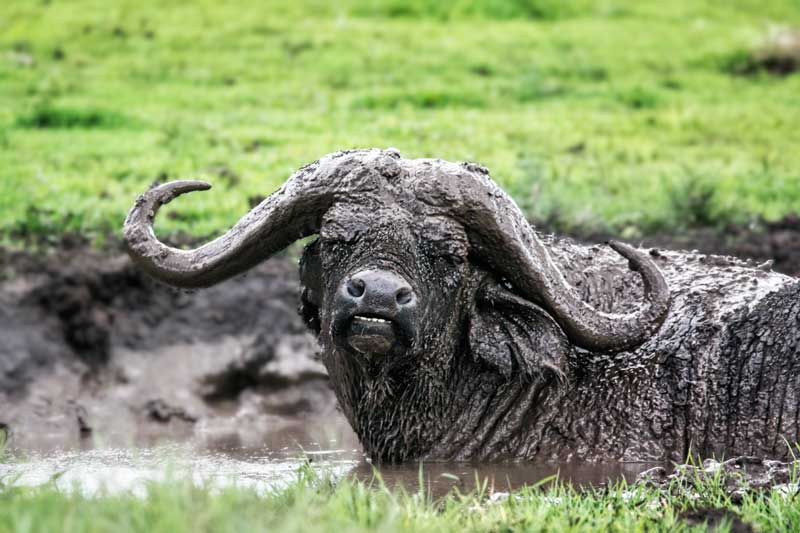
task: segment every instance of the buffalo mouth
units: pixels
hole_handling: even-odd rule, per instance
[[[398,345],[398,335],[396,322],[390,318],[373,314],[356,314],[350,320],[346,335],[347,344],[354,350],[362,354],[378,356],[385,355]]]

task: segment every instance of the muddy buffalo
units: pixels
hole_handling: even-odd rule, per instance
[[[303,168],[225,234],[194,250],[179,250],[160,243],[151,229],[158,208],[182,193],[209,188],[204,182],[180,181],[155,187],[136,200],[123,229],[133,260],[155,278],[178,287],[206,287],[243,272],[300,238],[317,235],[305,248],[300,264],[301,315],[319,338],[323,359],[342,409],[369,454],[376,460],[395,462],[414,459],[491,460],[682,460],[690,450],[702,454],[784,456],[798,438],[800,408],[800,281],[736,259],[691,253],[636,249],[620,243],[588,247],[537,234],[516,205],[479,165],[430,159],[404,160],[397,151],[372,149],[333,153]]]

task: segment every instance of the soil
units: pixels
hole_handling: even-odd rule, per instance
[[[338,410],[323,367],[316,358],[318,348],[297,314],[298,294],[296,247],[239,277],[200,292],[177,291],[153,281],[136,269],[119,246],[99,252],[78,237],[66,235],[58,245],[43,252],[0,250],[0,427],[8,427],[13,448],[28,449],[83,447],[98,441],[128,445],[166,438],[196,438],[254,445],[264,438],[264,431],[319,422],[346,424]],[[772,261],[774,270],[800,277],[800,216],[790,216],[778,222],[716,230],[698,228],[679,235],[656,234],[632,244],[673,249],[696,249],[701,252]],[[615,236],[577,232],[573,238],[599,243]]]
[[[725,509],[711,508],[705,508],[696,510],[684,511],[679,517],[690,527],[704,526],[707,531],[713,531],[724,530],[733,533],[748,533],[754,531],[753,527],[743,521],[734,513]]]
[[[324,367],[316,359],[316,341],[308,334],[297,313],[296,262],[287,256],[277,257],[241,277],[200,292],[178,291],[157,283],[138,271],[123,252],[98,252],[83,243],[68,241],[46,255],[6,251],[0,252],[3,277],[0,290],[0,422],[10,429],[12,447],[27,450],[85,446],[94,439],[126,445],[167,438],[219,438],[226,442],[259,440],[260,427],[273,430],[310,418],[336,416],[334,399]]]
[[[675,250],[698,250],[701,254],[726,255],[763,262],[772,261],[772,270],[800,278],[800,215],[793,214],[773,222],[757,221],[747,225],[728,225],[722,228],[701,227],[689,229],[679,233],[660,232],[648,235],[636,240],[628,240],[629,243],[644,247],[651,247]],[[578,229],[569,235],[579,241],[590,243],[602,242],[620,237],[610,233],[586,231]]]

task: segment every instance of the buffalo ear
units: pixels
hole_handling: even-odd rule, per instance
[[[473,358],[494,368],[507,379],[514,378],[529,381],[538,377],[554,377],[561,381],[565,379],[571,346],[562,330],[542,308],[516,295],[498,283],[486,282],[478,289],[476,299],[469,318],[469,347]]]
[[[320,331],[320,311],[322,296],[322,272],[319,248],[319,239],[315,239],[305,246],[299,263],[300,279],[300,300],[299,313],[307,327],[317,335]]]

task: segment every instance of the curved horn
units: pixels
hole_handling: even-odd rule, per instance
[[[625,244],[613,242],[609,245],[629,261],[630,268],[638,272],[643,278],[645,301],[637,311],[627,314],[604,313],[593,308],[581,299],[567,281],[515,202],[495,184],[482,167],[466,164],[457,170],[457,180],[444,179],[430,184],[419,184],[418,190],[424,190],[424,201],[445,211],[460,221],[466,228],[474,251],[514,285],[521,294],[546,309],[559,324],[573,343],[586,349],[615,352],[631,348],[643,343],[660,327],[670,307],[670,291],[663,276],[653,261],[644,254]]]
[[[614,249],[629,260],[630,266],[644,277],[645,303],[637,312],[623,315],[604,313],[593,309],[575,294],[514,202],[483,172],[468,166],[459,168],[458,179],[423,179],[415,184],[421,200],[442,214],[448,214],[461,221],[469,233],[471,245],[526,296],[549,311],[576,345],[595,350],[620,351],[643,343],[663,322],[670,305],[670,292],[660,271],[647,256],[625,245],[612,243]],[[222,236],[196,249],[185,251],[166,246],[155,237],[152,227],[157,210],[180,194],[210,188],[205,182],[187,181],[175,182],[157,187],[140,196],[124,223],[124,236],[133,260],[155,278],[180,287],[202,287],[216,283],[246,270],[298,239],[316,233],[324,214],[337,199],[364,200],[365,193],[377,192],[371,167],[381,167],[380,159],[400,157],[395,151],[357,151],[352,158],[348,153],[336,153],[302,169]],[[364,171],[355,172],[360,165]]]
[[[167,246],[158,240],[153,231],[153,221],[160,207],[186,192],[209,189],[210,185],[200,181],[176,181],[153,188],[140,196],[127,216],[123,230],[129,253],[138,265],[155,278],[178,287],[192,288],[209,286],[243,272],[299,239],[312,234],[318,230],[321,218],[337,197],[364,184],[348,175],[359,162],[359,157],[340,159],[346,153],[337,153],[305,167],[292,176],[283,186],[254,208],[226,233],[211,242],[192,250],[181,250]]]

